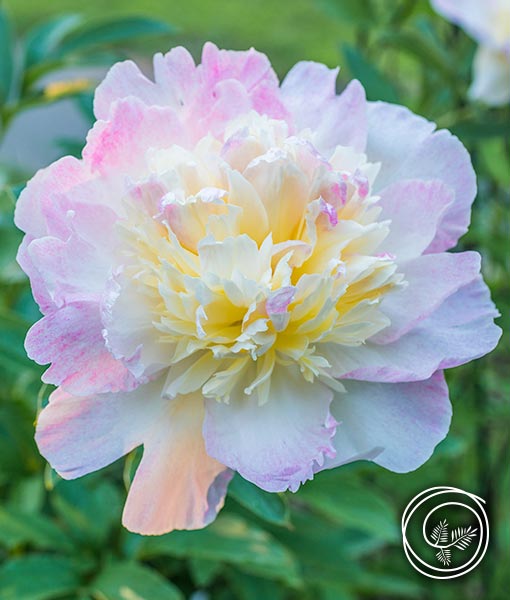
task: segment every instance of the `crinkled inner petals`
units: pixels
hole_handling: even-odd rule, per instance
[[[378,220],[380,210],[370,188],[379,168],[349,148],[338,147],[328,160],[316,151],[307,131],[291,136],[286,123],[252,113],[231,124],[223,140],[205,136],[191,150],[176,146],[163,150],[148,150],[146,158],[150,174],[145,180],[132,182],[124,200],[125,217],[118,225],[117,265],[104,308],[105,336],[110,351],[142,379],[169,367],[165,392],[169,397],[201,390],[204,396],[227,402],[242,381],[245,395],[257,394],[259,405],[267,402],[274,365],[297,365],[306,382],[318,379],[338,390],[342,386],[329,375],[329,364],[320,348],[325,343],[357,347],[390,323],[378,306],[385,293],[402,282],[393,257],[377,250],[388,233],[389,223]]]

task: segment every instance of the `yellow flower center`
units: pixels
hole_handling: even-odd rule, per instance
[[[297,364],[307,382],[317,377],[335,388],[342,386],[328,375],[329,364],[321,353],[322,344],[359,345],[390,323],[379,307],[382,296],[401,281],[392,256],[377,254],[377,249],[388,232],[388,222],[378,222],[380,211],[370,189],[379,167],[366,161],[366,156],[340,146],[327,161],[312,148],[307,131],[289,137],[286,124],[253,114],[231,127],[223,142],[207,136],[191,150],[176,147],[147,153],[151,178],[136,184],[126,201],[126,218],[122,221],[120,262],[124,265],[123,281],[151,316],[152,335],[167,349],[169,373],[167,393],[173,395],[201,389],[204,395],[228,402],[233,390],[241,388],[245,394],[258,394],[258,402],[265,403],[274,364]]]

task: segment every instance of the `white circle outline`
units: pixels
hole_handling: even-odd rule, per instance
[[[417,494],[409,503],[406,507],[403,513],[401,522],[403,543],[404,551],[409,562],[415,570],[430,578],[439,579],[450,579],[462,576],[475,568],[482,560],[487,550],[489,541],[489,525],[487,515],[483,505],[485,501],[476,495],[454,487],[446,486],[435,486]],[[425,518],[422,530],[425,541],[431,545],[428,541],[425,534],[425,525],[431,513],[443,506],[450,505],[458,505],[469,510],[474,513],[480,526],[480,533],[478,546],[476,551],[468,562],[463,565],[449,569],[435,567],[422,560],[415,552],[407,540],[406,533],[408,523],[413,514],[420,506],[433,497],[446,493],[456,493],[467,497],[474,501],[480,512],[480,514],[470,506],[460,502],[448,502],[432,509]],[[441,576],[432,574],[421,569],[415,562],[412,557],[422,564],[435,571],[439,571],[443,573],[452,573]],[[485,544],[479,556],[480,548],[482,544],[482,536],[485,537]],[[479,559],[467,569],[466,569],[477,557]],[[458,574],[452,572],[462,569]],[[479,515],[483,515],[483,522]],[[419,498],[424,497],[418,502]]]

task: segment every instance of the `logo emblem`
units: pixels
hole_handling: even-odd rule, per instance
[[[417,571],[428,577],[436,579],[450,579],[462,576],[475,568],[481,561],[487,550],[489,539],[489,526],[483,499],[473,494],[454,487],[441,486],[428,489],[415,496],[407,506],[402,517],[402,531],[404,551],[408,560]]]

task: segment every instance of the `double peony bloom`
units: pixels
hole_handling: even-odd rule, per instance
[[[495,347],[501,331],[493,323],[496,312],[480,274],[480,256],[475,252],[447,253],[467,230],[477,184],[468,154],[458,139],[400,106],[366,101],[362,84],[353,80],[339,96],[335,91],[337,71],[309,61],[296,64],[280,86],[267,58],[256,51],[229,52],[206,43],[199,67],[183,47],[154,58],[155,82],[148,80],[130,60],[114,66],[94,96],[97,122],[89,133],[81,161],[67,156],[36,174],[18,200],[16,223],[26,234],[18,255],[44,317],[31,328],[25,344],[30,357],[42,364],[51,363],[43,381],[59,386],[38,418],[36,438],[41,452],[63,478],[75,478],[104,467],[142,444],[145,450],[128,495],[122,522],[128,529],[146,534],[204,527],[220,510],[233,471],[267,491],[295,490],[318,471],[364,458],[397,472],[413,470],[426,461],[448,430],[452,411],[442,370],[484,355]]]
[[[452,22],[461,27],[478,42],[479,46],[474,57],[473,70],[473,81],[470,87],[469,92],[471,99],[480,101],[490,106],[501,106],[510,102],[510,0],[431,0],[432,7],[440,14]]]

